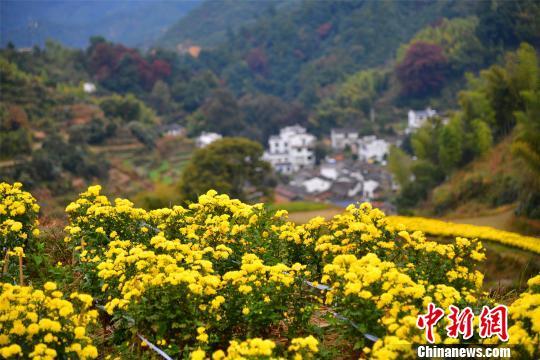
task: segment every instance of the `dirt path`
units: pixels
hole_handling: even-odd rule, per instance
[[[480,226],[490,226],[501,230],[512,231],[511,224],[513,213],[513,209],[512,209],[496,214],[476,217],[458,218],[445,218],[441,220],[457,223],[468,224]],[[329,209],[297,212],[291,213],[289,215],[290,220],[300,224],[305,223],[314,217],[321,216],[326,219],[330,219],[335,215],[342,213],[345,209],[337,208],[331,208]]]
[[[474,225],[481,226],[488,226],[502,230],[512,231],[511,225],[513,214],[513,209],[496,214],[485,216],[476,217],[460,218],[455,218],[441,219],[443,220],[452,222],[457,223]]]
[[[136,142],[138,143],[132,143],[116,145],[96,146],[91,146],[90,148],[92,152],[99,154],[99,153],[108,152],[120,152],[124,151],[140,149],[144,147],[144,145],[140,143]]]
[[[302,224],[307,222],[314,217],[321,216],[328,220],[335,215],[342,213],[345,209],[337,208],[328,208],[330,209],[317,210],[311,211],[295,212],[289,214],[289,219],[294,222],[298,224]]]

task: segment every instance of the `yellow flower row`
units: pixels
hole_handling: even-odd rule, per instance
[[[478,226],[466,224],[460,224],[433,219],[418,217],[388,216],[387,220],[390,224],[397,225],[402,224],[407,230],[414,231],[421,231],[427,234],[448,237],[463,237],[471,239],[475,238],[492,241],[519,248],[536,253],[540,254],[540,239],[534,237],[526,236],[485,226]]]

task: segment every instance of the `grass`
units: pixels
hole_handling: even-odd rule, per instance
[[[333,206],[325,203],[305,201],[295,201],[293,202],[283,203],[277,204],[273,203],[266,206],[273,211],[283,209],[281,210],[286,210],[290,213],[312,211],[323,210],[328,209]]]

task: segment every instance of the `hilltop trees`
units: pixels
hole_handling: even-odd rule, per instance
[[[251,189],[256,196],[268,195],[270,190],[269,175],[271,171],[270,166],[267,162],[260,160],[264,150],[260,144],[244,138],[224,138],[196,151],[183,172],[179,187],[181,198],[185,201],[196,201],[197,197],[211,189],[227,194],[234,198],[245,200],[254,194],[247,193],[245,189]]]
[[[479,26],[476,32],[482,43],[492,46],[494,48],[505,46],[515,46],[524,41],[537,44],[540,39],[540,26],[538,20],[540,16],[540,4],[534,0],[507,1],[489,0],[477,2],[477,13],[479,17]]]
[[[409,43],[400,46],[397,52],[397,63],[402,62],[411,47],[418,42],[422,42],[436,45],[441,47],[444,55],[448,60],[448,68],[456,75],[460,75],[464,70],[473,69],[484,63],[485,49],[478,38],[475,32],[478,26],[478,20],[475,16],[465,18],[456,18],[451,20],[444,18],[437,22],[420,30]]]
[[[265,143],[272,134],[278,133],[281,127],[297,124],[305,125],[307,121],[308,115],[306,111],[300,104],[294,103],[288,103],[277,97],[269,95],[258,94],[256,95],[247,95],[240,99],[239,105],[244,116],[244,120],[247,127],[247,136],[255,140]]]

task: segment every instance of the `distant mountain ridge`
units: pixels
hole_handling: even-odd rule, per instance
[[[199,4],[200,0],[175,1],[157,0],[153,1],[147,0],[134,1],[124,0],[103,0],[72,1],[64,0],[44,1],[26,0],[22,1],[2,0],[0,4],[0,46],[6,46],[8,42],[12,42],[18,47],[29,47],[35,45],[43,45],[46,40],[50,38],[67,46],[81,48],[87,46],[89,37],[96,35],[103,36],[107,39],[125,44],[129,46],[145,47],[164,33],[166,29],[177,21]]]
[[[235,31],[247,25],[253,24],[262,16],[267,12],[273,13],[276,10],[284,8],[291,8],[300,3],[299,0],[248,1],[231,0],[206,0],[197,7],[192,10],[188,15],[180,19],[173,25],[161,36],[157,40],[154,45],[160,47],[175,48],[180,44],[184,44],[188,43],[205,47],[213,47],[227,40],[227,33]]]

